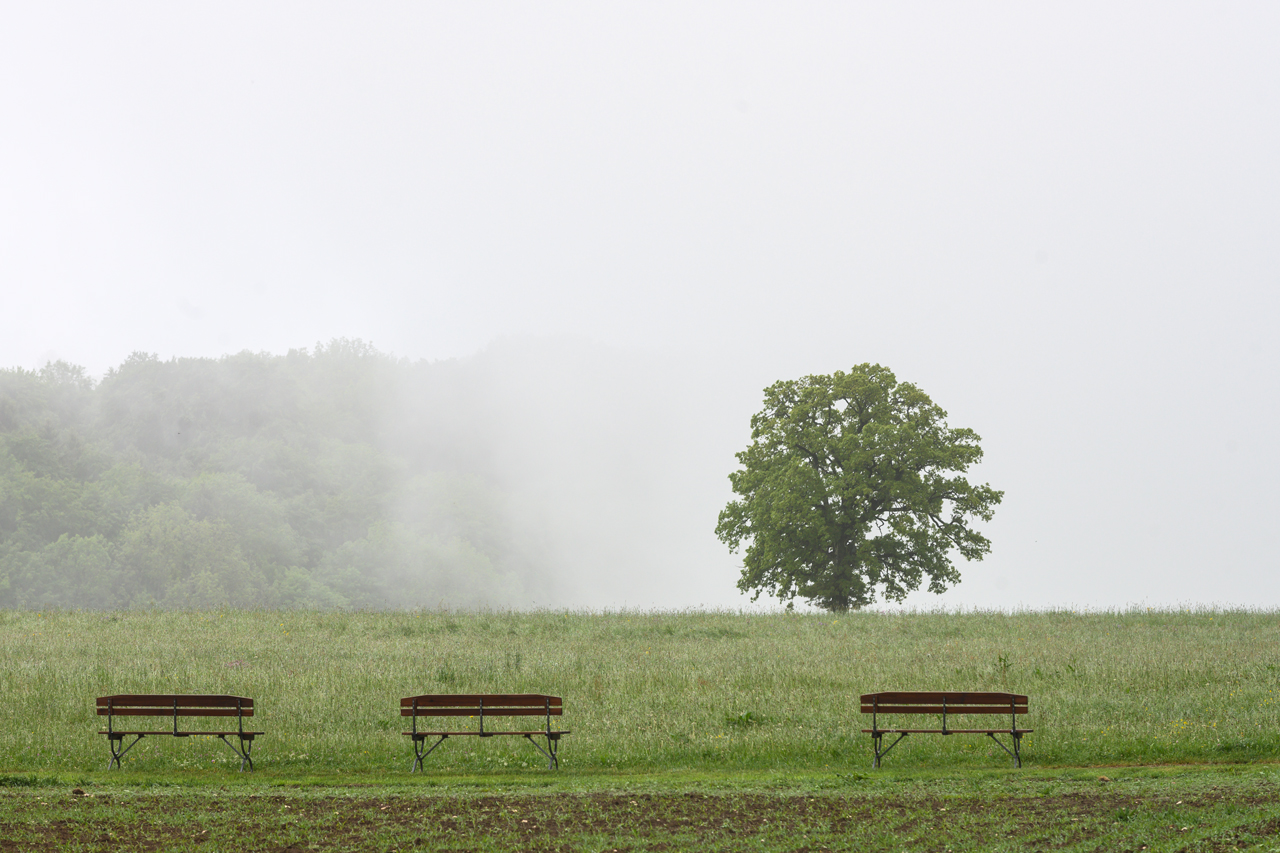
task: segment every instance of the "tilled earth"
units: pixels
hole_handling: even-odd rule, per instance
[[[86,851],[257,850],[285,853],[340,850],[425,850],[632,851],[715,850],[813,851],[824,850],[1179,850],[1219,851],[1249,849],[1280,838],[1280,792],[1270,787],[1246,791],[1210,789],[1182,798],[1133,794],[1101,787],[1031,796],[848,794],[556,794],[509,796],[248,795],[231,793],[133,794],[57,790],[0,794],[0,851],[82,850]]]

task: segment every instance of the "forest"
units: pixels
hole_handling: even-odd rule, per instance
[[[76,365],[53,361],[40,370],[0,369],[0,608],[368,608],[512,606],[523,601],[528,578],[539,572],[537,543],[516,535],[497,477],[493,433],[476,427],[501,418],[501,411],[477,412],[473,368],[459,362],[410,362],[383,354],[361,341],[339,340],[281,355],[245,352],[220,358],[172,358],[136,353],[98,380]]]

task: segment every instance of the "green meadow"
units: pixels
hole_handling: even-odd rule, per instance
[[[284,612],[222,611],[0,612],[0,849],[8,851],[340,851],[773,851],[1280,850],[1279,614],[1262,612],[800,614],[487,612]],[[981,736],[910,736],[874,771],[858,694],[881,689],[1009,690],[1030,695],[1023,769]],[[426,773],[410,774],[411,751],[398,712],[399,697],[423,692],[546,692],[565,697],[560,771],[548,771],[540,754],[519,738],[451,738],[428,758]],[[256,699],[255,772],[240,773],[232,751],[212,738],[146,738],[112,771],[93,701],[98,694],[224,691]]]
[[[1030,695],[1023,752],[1027,768],[1271,761],[1280,753],[1280,615],[1264,611],[819,614],[488,612],[290,612],[225,611],[0,612],[0,771],[42,774],[100,771],[109,756],[92,700],[109,693],[223,692],[253,697],[257,703],[255,774],[277,778],[399,774],[409,769],[410,750],[397,709],[400,696],[436,692],[539,692],[565,697],[560,773],[723,771],[845,771],[870,768],[870,745],[858,707],[859,693],[888,689],[1006,690]],[[547,772],[540,756],[520,738],[451,739],[428,759],[428,773]],[[903,741],[886,760],[886,769],[1001,768],[1009,759],[982,736],[916,736]],[[198,769],[221,773],[239,766],[231,750],[217,740],[147,738],[128,754],[121,776]]]

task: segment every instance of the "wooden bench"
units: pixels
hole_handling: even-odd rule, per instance
[[[143,737],[164,735],[177,737],[206,736],[218,737],[241,757],[241,772],[247,763],[251,771],[253,766],[250,754],[254,738],[265,732],[244,730],[244,719],[254,715],[254,704],[252,698],[224,695],[192,695],[186,694],[140,695],[122,694],[97,698],[97,715],[107,717],[108,727],[98,733],[107,736],[112,757],[107,767],[121,767],[121,760],[125,753]],[[187,731],[179,727],[179,717],[231,717],[237,717],[237,729],[233,731]],[[114,723],[116,717],[131,717],[136,716],[168,717],[172,719],[172,728],[161,731],[121,730]],[[227,739],[232,736],[239,737],[239,748]],[[126,736],[133,736],[134,740],[124,747],[123,741]]]
[[[558,768],[557,750],[559,738],[571,732],[551,729],[551,717],[563,715],[563,700],[559,697],[536,694],[426,694],[401,699],[401,717],[411,717],[413,730],[402,733],[413,739],[415,759],[411,772],[422,768],[425,757],[449,737],[470,736],[486,737],[499,736],[520,736],[525,738],[549,760],[549,769]],[[545,717],[545,728],[537,731],[494,731],[485,729],[486,717],[516,717],[533,716]],[[473,730],[419,731],[416,725],[418,717],[462,717],[478,717],[477,729]],[[533,737],[546,737],[546,750]],[[424,749],[427,738],[439,738],[428,748]]]
[[[872,728],[861,730],[872,735],[875,755],[873,766],[878,768],[883,757],[906,736],[919,733],[954,734],[986,734],[1014,759],[1015,767],[1021,767],[1020,742],[1021,736],[1034,730],[1017,728],[1017,715],[1028,713],[1028,696],[994,692],[879,692],[861,695],[861,713],[872,715]],[[879,728],[878,715],[900,715],[905,714],[941,715],[941,728]],[[1005,728],[951,728],[948,719],[958,714],[1010,715],[1010,726]],[[888,748],[882,749],[882,737],[886,734],[897,734],[898,738],[892,742]],[[1009,734],[1012,739],[1012,750],[997,738],[996,734]]]

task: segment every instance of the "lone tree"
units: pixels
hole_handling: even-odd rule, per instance
[[[991,549],[988,539],[968,526],[970,519],[990,520],[1003,495],[986,484],[972,487],[961,474],[982,458],[978,435],[969,429],[952,429],[945,424],[946,413],[915,385],[898,382],[890,369],[865,363],[845,372],[778,382],[765,390],[765,407],[751,419],[752,445],[736,455],[744,468],[729,475],[737,499],[720,512],[716,535],[735,552],[747,542],[739,590],[754,591],[753,601],[764,591],[790,603],[797,595],[831,612],[857,609],[875,601],[878,587],[885,598],[899,602],[928,575],[928,590],[939,593],[960,580],[948,554],[953,547],[967,560],[981,559]]]

